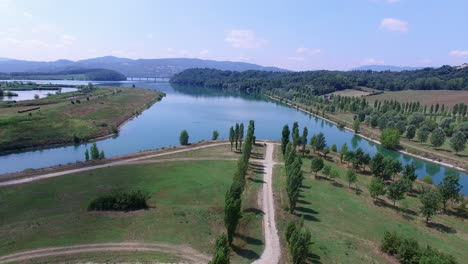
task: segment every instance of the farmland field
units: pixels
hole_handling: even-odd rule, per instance
[[[381,94],[366,97],[366,99],[373,103],[376,100],[382,101],[387,100],[395,100],[402,103],[419,101],[422,105],[442,104],[449,107],[453,107],[455,104],[468,102],[468,91],[446,90],[403,90],[405,91],[391,92],[385,92]]]

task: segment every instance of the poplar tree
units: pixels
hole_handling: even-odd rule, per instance
[[[288,125],[284,125],[282,132],[281,147],[281,148],[283,155],[285,154],[286,150],[286,146],[287,146],[289,142],[290,132]]]

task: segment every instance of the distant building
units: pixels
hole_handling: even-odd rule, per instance
[[[456,69],[462,69],[468,67],[468,63],[465,63],[461,65],[456,67]]]

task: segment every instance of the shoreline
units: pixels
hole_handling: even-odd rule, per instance
[[[457,170],[461,172],[467,173],[468,171],[468,170],[465,169],[461,167],[448,163],[432,159],[415,154],[409,152],[404,150],[397,150],[395,149],[394,151],[416,158],[429,162],[446,167]],[[268,97],[273,100],[283,103],[299,110],[306,113],[321,119],[331,123],[338,127],[338,123],[324,117],[317,115],[306,110],[298,106],[296,106],[290,103],[285,101],[281,101],[277,98],[269,95],[265,95]],[[377,140],[371,138],[364,135],[363,134],[354,132],[354,130],[346,126],[343,128],[351,132],[355,135],[365,139],[381,146],[381,142]]]
[[[161,96],[152,101],[148,103],[150,104],[143,109],[138,113],[134,114],[125,120],[122,121],[117,127],[119,133],[109,133],[101,136],[93,137],[85,141],[75,144],[73,142],[61,143],[50,144],[33,147],[22,148],[17,150],[12,150],[0,151],[0,156],[10,155],[11,154],[18,154],[32,151],[36,151],[56,148],[86,144],[91,143],[110,138],[114,136],[119,134],[121,130],[125,125],[136,117],[144,111],[148,109],[164,97],[165,97],[165,93],[160,92]]]

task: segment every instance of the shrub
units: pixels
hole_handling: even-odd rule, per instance
[[[148,207],[147,201],[149,200],[150,196],[148,193],[141,191],[113,191],[108,194],[98,197],[91,201],[88,206],[88,211],[129,211],[143,209],[147,209]]]
[[[395,232],[391,232],[385,231],[384,234],[383,238],[381,242],[381,250],[389,254],[393,255],[397,253],[402,241],[401,237]]]
[[[394,148],[400,145],[400,132],[396,129],[390,128],[386,128],[388,129],[384,129],[381,135],[380,140],[383,146],[389,148]]]
[[[433,184],[433,180],[432,176],[428,175],[427,175],[423,177],[422,180],[424,182],[428,184]]]

